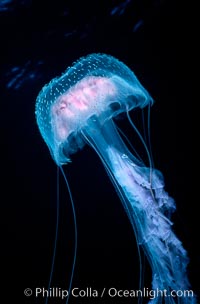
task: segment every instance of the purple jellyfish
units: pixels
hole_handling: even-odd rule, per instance
[[[174,200],[165,192],[162,174],[157,170],[153,168],[150,155],[147,150],[149,158],[149,168],[145,166],[143,162],[132,154],[123,141],[113,119],[122,112],[126,113],[129,120],[135,129],[129,115],[129,111],[138,108],[153,104],[153,100],[140,83],[133,72],[123,63],[111,56],[103,54],[91,54],[78,60],[59,77],[54,79],[42,89],[37,98],[36,107],[36,117],[38,126],[42,136],[48,147],[55,162],[60,167],[70,161],[70,155],[80,149],[86,144],[90,145],[99,156],[117,192],[135,232],[137,243],[143,248],[152,269],[152,290],[160,292],[149,303],[155,304],[160,303],[172,304],[177,303],[197,303],[192,291],[185,293],[190,287],[186,270],[188,262],[187,253],[173,231],[170,215],[175,209]]]

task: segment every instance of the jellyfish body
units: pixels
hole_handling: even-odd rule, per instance
[[[188,281],[186,268],[188,263],[187,253],[172,230],[172,223],[169,217],[175,208],[174,200],[165,192],[163,179],[161,173],[151,167],[149,169],[129,151],[118,132],[113,118],[122,112],[127,112],[135,108],[142,108],[153,103],[152,98],[140,83],[133,72],[123,63],[111,56],[103,54],[92,54],[78,60],[59,77],[54,79],[40,91],[36,104],[36,119],[41,134],[49,148],[55,162],[60,166],[70,161],[70,156],[87,143],[96,151],[103,163],[109,176],[115,187],[134,230],[138,244],[143,248],[151,266],[152,272],[152,289],[167,290],[167,296],[163,297],[162,293],[153,299],[150,303],[196,303],[195,297],[190,294],[180,297],[174,296],[176,291],[188,290],[190,286]]]

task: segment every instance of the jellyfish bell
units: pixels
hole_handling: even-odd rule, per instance
[[[103,126],[105,122],[121,113],[132,109],[138,107],[142,108],[153,102],[152,98],[139,82],[134,73],[123,63],[111,56],[103,54],[93,54],[82,58],[76,62],[59,77],[52,80],[49,84],[45,86],[37,97],[36,108],[36,115],[37,121],[40,131],[52,154],[57,164],[63,164],[68,162],[70,154],[74,153],[79,148],[83,148],[85,141],[80,133],[84,130],[89,130],[90,125],[94,118]]]
[[[42,89],[36,100],[36,117],[38,126],[42,136],[48,146],[56,164],[60,166],[70,161],[70,156],[87,143],[94,149],[99,156],[110,178],[114,185],[134,230],[137,243],[143,248],[152,269],[152,289],[162,291],[167,290],[167,298],[161,292],[149,302],[154,304],[163,302],[172,304],[179,303],[197,303],[192,293],[180,298],[169,293],[173,291],[184,291],[190,288],[186,269],[188,262],[187,253],[172,230],[172,223],[169,217],[175,206],[174,200],[165,192],[162,174],[157,170],[151,167],[147,167],[130,152],[118,132],[113,118],[123,112],[128,113],[131,109],[142,108],[153,103],[152,98],[140,83],[133,72],[123,63],[111,56],[103,54],[92,54],[78,60],[60,77],[54,79]]]

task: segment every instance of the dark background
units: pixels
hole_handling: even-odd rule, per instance
[[[190,109],[184,84],[180,82],[181,73],[178,68],[179,54],[179,35],[184,29],[180,24],[175,1],[156,0],[148,1],[110,1],[32,1],[0,1],[0,26],[1,42],[0,55],[1,73],[0,77],[1,121],[1,181],[2,189],[1,193],[2,271],[2,278],[5,283],[0,297],[6,297],[5,303],[16,301],[23,303],[44,303],[44,299],[28,298],[22,295],[25,288],[47,287],[50,273],[56,225],[57,169],[39,133],[35,120],[34,110],[36,97],[43,85],[62,73],[73,61],[84,55],[95,52],[101,52],[113,55],[125,63],[131,68],[156,102],[151,110],[151,139],[155,165],[165,176],[166,191],[176,200],[177,210],[173,218],[175,232],[181,240],[190,258],[188,273],[193,289],[198,292],[199,259],[198,244],[199,216],[197,212],[193,172],[195,165],[193,158],[194,143],[191,137],[193,126]],[[88,146],[72,157],[72,163],[64,167],[71,188],[76,211],[78,230],[78,250],[73,285],[82,288],[91,287],[95,289],[114,286],[120,289],[137,289],[139,280],[138,254],[134,234],[121,204],[98,158]],[[54,273],[51,286],[67,289],[73,256],[74,232],[73,216],[68,193],[62,177],[60,175],[60,213],[58,239]],[[118,300],[104,299],[103,303],[137,303],[135,299],[124,298]],[[144,286],[150,288],[151,277],[149,267],[146,262],[146,277]],[[100,303],[95,298],[79,299],[74,303]],[[53,298],[48,303],[65,303]]]

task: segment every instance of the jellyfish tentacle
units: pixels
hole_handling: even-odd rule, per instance
[[[133,152],[135,156],[142,166],[143,164],[144,166],[144,163],[142,159],[139,154],[130,141],[124,132],[117,126],[117,130],[119,131],[120,135],[122,135],[122,136],[126,141]]]
[[[81,132],[81,133],[83,137],[86,141],[95,151],[101,160],[110,179],[113,184],[118,195],[122,202],[126,213],[132,225],[132,227],[134,226],[134,231],[138,228],[136,226],[133,225],[135,224],[132,220],[132,212],[128,205],[126,201],[127,199],[124,195],[124,194],[112,171],[110,165],[109,167],[108,162],[105,161],[102,154],[100,152],[98,148],[97,150],[95,143],[93,143],[92,139],[86,135],[86,132],[82,131]],[[136,243],[138,252],[139,264],[140,274],[139,283],[139,287],[141,290],[142,286],[143,272],[143,267],[141,255],[141,249],[139,245],[138,234],[135,233]]]
[[[70,199],[72,209],[74,224],[74,254],[72,268],[71,273],[68,290],[69,295],[68,296],[66,300],[66,304],[68,304],[69,299],[70,297],[72,286],[74,276],[76,261],[77,256],[78,238],[77,222],[76,217],[76,213],[75,209],[74,202],[70,188],[67,178],[63,169],[62,166],[59,166],[59,168],[63,176],[65,183],[67,187]]]
[[[56,225],[55,230],[54,245],[52,259],[51,263],[51,267],[49,279],[48,286],[48,290],[50,290],[53,276],[55,262],[57,247],[58,236],[59,224],[60,205],[59,192],[59,167],[57,167],[57,185],[56,202]],[[46,297],[45,304],[48,304],[48,297]]]
[[[151,156],[145,141],[140,133],[136,127],[131,119],[130,115],[129,114],[128,109],[126,113],[130,124],[135,131],[140,139],[146,151],[149,163],[150,170],[149,171],[149,180],[151,184],[152,178],[152,168],[153,166]]]

